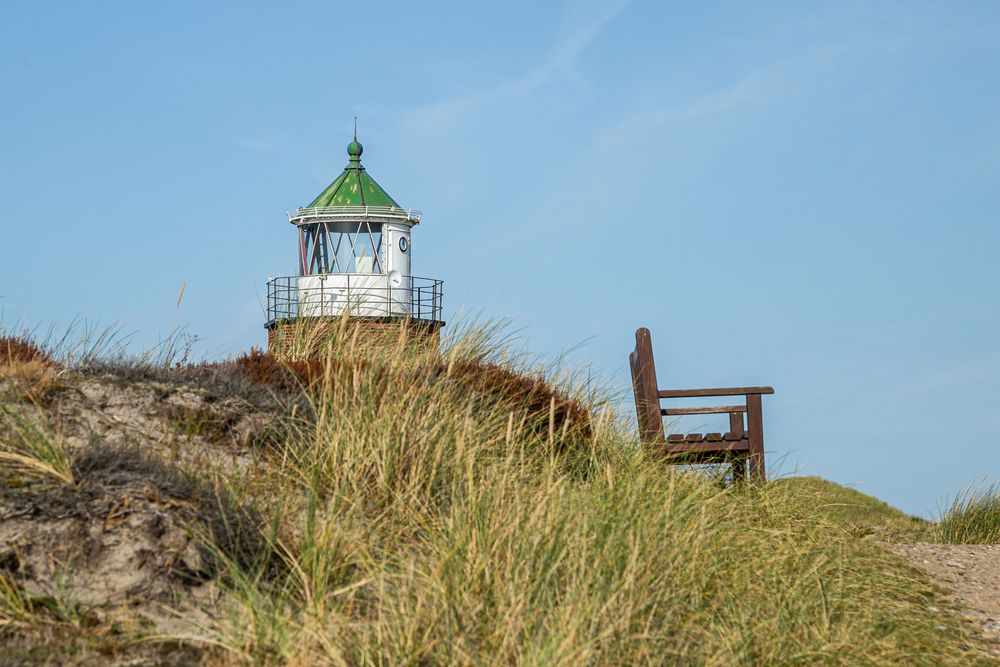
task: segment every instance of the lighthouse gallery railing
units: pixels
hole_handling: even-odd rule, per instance
[[[346,307],[327,309],[323,304],[334,303],[345,304],[348,311],[365,316],[374,313],[387,316],[397,316],[404,314],[416,320],[441,321],[443,306],[443,280],[404,276],[402,286],[373,286],[371,282],[372,274],[330,274],[339,278],[334,285],[332,281],[321,280],[311,281],[308,286],[300,285],[300,276],[272,277],[267,282],[267,327],[278,321],[317,316],[340,315]],[[352,275],[355,281],[351,284]]]
[[[391,218],[401,219],[419,223],[422,213],[414,209],[407,209],[391,206],[363,206],[349,205],[343,206],[309,207],[287,212],[289,220],[302,222],[314,218],[341,218],[352,219],[360,217]]]

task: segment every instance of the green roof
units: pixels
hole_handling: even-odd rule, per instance
[[[337,206],[391,206],[399,208],[398,204],[368,174],[359,159],[364,149],[355,137],[348,147],[349,163],[339,177],[335,180],[309,204],[307,208]]]

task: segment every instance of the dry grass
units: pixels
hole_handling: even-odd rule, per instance
[[[339,357],[346,353],[356,358],[382,358],[387,353],[399,353],[403,351],[417,351],[419,356],[437,353],[437,347],[433,338],[420,335],[417,329],[424,326],[422,322],[406,320],[399,326],[381,329],[360,325],[345,311],[338,319],[321,318],[314,321],[301,319],[290,329],[273,351],[285,362],[309,360],[333,355]]]
[[[58,385],[56,371],[52,364],[41,360],[15,361],[0,366],[0,386],[4,386],[4,394],[16,400],[24,400],[34,403],[42,402]]]
[[[816,477],[794,477],[777,480],[773,486],[779,487],[789,503],[795,503],[802,514],[813,514],[819,519],[836,525],[853,537],[873,539],[886,542],[908,542],[934,540],[936,527],[932,522],[905,513],[876,498],[847,487]]]
[[[991,664],[978,649],[980,640],[944,609],[938,590],[875,542],[861,539],[873,522],[901,530],[915,528],[906,518],[813,484],[780,482],[732,488],[664,465],[643,453],[628,430],[595,401],[593,387],[566,380],[560,384],[480,331],[449,340],[439,350],[410,348],[391,337],[374,346],[344,326],[311,341],[330,353],[317,362],[291,356],[279,361],[257,353],[207,370],[257,385],[304,393],[282,437],[254,451],[254,465],[221,477],[190,469],[236,508],[223,516],[242,516],[236,548],[227,530],[202,529],[223,596],[211,616],[190,616],[190,628],[174,638],[205,647],[222,664],[362,665],[881,664],[946,665]],[[16,591],[0,589],[8,623],[24,623],[33,613]],[[31,455],[40,462],[59,457],[42,448]],[[80,486],[89,483],[81,466]]]
[[[27,337],[22,336],[0,336],[0,392],[17,400],[27,400],[31,402],[37,402],[43,399],[57,386],[55,365],[51,357]]]
[[[0,340],[0,367],[17,363],[36,362],[48,364],[52,363],[51,357],[29,338],[25,335],[1,335]]]
[[[64,449],[21,412],[0,404],[0,470],[15,478],[27,478],[53,480],[67,484],[74,483],[68,457]],[[4,336],[0,337],[0,398],[39,404],[57,385],[55,361],[26,335]]]
[[[15,480],[29,479],[55,482],[68,485],[74,484],[73,472],[67,451],[60,441],[46,432],[37,422],[43,419],[34,420],[18,411],[0,404],[0,473],[6,474],[8,484]]]
[[[355,358],[341,340],[336,353],[310,372],[311,412],[275,451],[270,471],[254,479],[231,480],[231,492],[267,515],[267,541],[281,566],[256,569],[229,563],[227,614],[199,627],[200,641],[224,649],[231,662],[267,664],[607,664],[968,664],[978,659],[974,638],[953,618],[931,609],[937,593],[897,558],[818,515],[803,491],[788,484],[723,489],[706,479],[669,470],[649,458],[615,424],[590,422],[585,437],[568,438],[552,417],[541,430],[522,400],[485,400],[494,372],[477,345],[448,347],[442,357],[363,351]],[[482,387],[461,369],[484,363]],[[587,391],[548,387],[551,396],[579,397]]]
[[[281,361],[270,355],[255,350],[219,367],[230,366],[249,381],[286,390],[296,388],[329,393],[335,389],[330,385],[339,382],[353,382],[356,377],[374,378],[371,387],[379,402],[384,393],[420,394],[425,390],[432,392],[437,384],[444,382],[460,387],[470,397],[475,397],[475,411],[481,413],[500,406],[516,411],[527,427],[538,433],[546,434],[551,430],[558,434],[558,442],[565,443],[572,439],[585,440],[590,437],[591,417],[590,409],[577,397],[554,388],[541,374],[526,374],[488,361],[465,358],[460,351],[450,359],[443,359],[434,354],[423,355],[419,364],[401,364],[385,359],[330,355],[323,359]]]

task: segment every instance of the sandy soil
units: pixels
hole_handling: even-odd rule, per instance
[[[995,643],[992,653],[1000,658],[1000,545],[955,545],[918,543],[914,544],[891,544],[887,546],[930,577],[943,588],[951,592],[950,598],[961,610],[963,615],[979,627],[986,638]]]
[[[198,535],[208,535],[228,557],[249,558],[259,551],[252,518],[217,489],[184,472],[198,469],[209,479],[213,470],[232,476],[250,469],[255,448],[265,447],[272,432],[281,427],[282,408],[274,398],[233,395],[205,380],[203,386],[118,377],[67,375],[39,408],[23,403],[6,402],[0,385],[0,403],[66,446],[70,455],[75,483],[71,486],[11,476],[0,481],[0,583],[5,581],[69,621],[58,627],[87,627],[89,635],[109,637],[109,644],[119,633],[189,631],[188,620],[200,621],[217,613],[222,593],[216,582],[216,556],[205,549]],[[41,637],[38,624],[25,627],[0,623],[0,666],[30,662],[50,664],[107,664],[111,659],[91,649],[77,649],[66,636]],[[194,652],[165,647],[133,642],[124,648],[115,645],[116,657],[141,659],[138,664],[191,664]],[[0,438],[14,438],[15,429],[9,423],[0,421]]]

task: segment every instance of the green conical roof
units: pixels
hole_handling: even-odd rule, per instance
[[[338,206],[389,206],[401,208],[368,174],[359,159],[364,149],[355,137],[348,147],[349,163],[339,177],[335,180],[309,204],[307,208]]]

